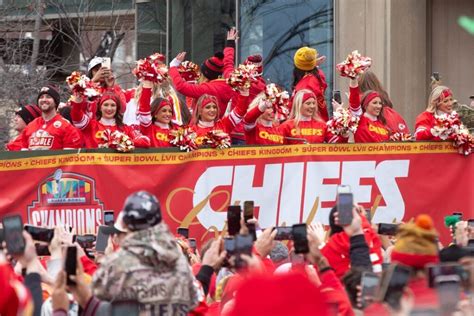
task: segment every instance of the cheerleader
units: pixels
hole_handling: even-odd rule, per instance
[[[310,90],[316,97],[316,101],[320,118],[325,122],[329,119],[326,103],[324,96],[327,85],[324,73],[318,68],[318,64],[320,64],[325,60],[325,56],[318,57],[318,53],[316,49],[306,47],[302,47],[295,52],[294,59],[293,82],[293,92],[294,96],[298,91],[305,89]]]
[[[223,132],[229,134],[234,129],[236,125],[240,123],[247,110],[248,104],[248,99],[249,91],[245,90],[240,92],[236,105],[232,111],[221,119],[219,119],[219,111],[218,100],[215,96],[206,94],[202,95],[196,102],[190,126],[192,130],[196,133],[196,139],[195,141],[198,146],[202,144],[208,132],[213,131]]]
[[[149,148],[150,144],[150,140],[145,136],[131,127],[123,124],[121,110],[121,99],[115,93],[107,92],[103,94],[98,103],[96,118],[86,115],[87,103],[81,96],[73,95],[71,101],[71,116],[74,126],[80,130],[83,134],[86,148],[97,148],[106,142],[103,138],[104,131],[108,130],[110,132],[119,131],[129,136],[133,141],[135,147]]]
[[[157,97],[149,104],[153,93],[152,89],[154,85],[151,81],[144,81],[142,89],[140,94],[138,114],[138,120],[140,124],[140,129],[141,133],[149,138],[151,143],[151,147],[171,147],[170,143],[169,134],[174,127],[172,120],[174,111],[171,103],[168,98]]]
[[[448,87],[444,86],[436,86],[432,91],[429,97],[427,109],[416,118],[415,127],[415,136],[416,140],[442,140],[438,136],[434,136],[431,132],[432,127],[434,127],[436,122],[435,115],[450,114],[453,110],[454,102],[453,95],[451,91]]]
[[[266,97],[265,92],[260,92],[249,105],[249,109],[243,120],[246,144],[251,145],[280,145],[284,143],[284,138],[279,129],[276,123],[274,106]]]
[[[293,101],[293,105],[290,114],[289,119],[282,124],[279,129],[282,135],[284,136],[286,144],[317,143],[321,143],[325,142],[329,143],[342,142],[347,142],[347,139],[339,136],[334,135],[328,131],[326,123],[321,117],[317,103],[317,97],[312,91],[305,89],[296,92]]]
[[[360,100],[360,92],[357,79],[352,79],[350,82],[350,95],[349,99],[350,109],[353,115],[360,117],[360,118],[357,130],[354,135],[354,139],[355,143],[382,142],[389,141],[390,137],[390,131],[387,127],[385,118],[383,114],[383,108],[382,97],[378,92],[371,90],[366,91],[362,96],[362,100]]]

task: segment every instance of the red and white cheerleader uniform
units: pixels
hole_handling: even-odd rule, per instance
[[[86,148],[97,148],[106,142],[103,138],[104,131],[107,130],[114,132],[118,130],[124,133],[132,139],[135,147],[148,148],[150,145],[150,140],[138,131],[127,125],[117,126],[115,119],[109,119],[101,118],[99,122],[94,118],[86,114],[85,109],[87,105],[84,101],[80,103],[71,102],[72,107],[71,112],[71,116],[73,123],[83,134]],[[98,106],[100,107],[102,103],[111,98],[117,105],[117,111],[120,111],[120,102],[117,96],[106,93],[101,98]]]
[[[368,103],[376,97],[380,97],[380,95],[375,91],[369,94],[364,100],[364,104],[361,106],[360,97],[360,91],[358,87],[350,87],[350,95],[349,99],[350,109],[353,115],[360,117],[360,118],[357,130],[354,134],[354,139],[355,143],[384,142],[390,140],[390,132],[386,125],[379,120],[379,118],[371,115],[362,110],[362,107],[366,107]]]
[[[221,119],[211,122],[204,122],[200,120],[195,124],[190,126],[192,130],[196,133],[196,139],[195,141],[198,146],[202,144],[208,132],[213,130],[217,131],[221,131],[229,134],[235,127],[235,126],[241,122],[247,110],[248,104],[248,96],[239,95],[236,106],[230,113]],[[203,107],[213,100],[205,98],[202,102],[201,107]]]
[[[244,126],[246,144],[251,145],[280,145],[284,143],[284,137],[281,133],[278,127],[274,122],[268,121],[263,121],[257,122],[257,120],[264,111],[265,109],[265,105],[263,102],[262,105],[255,106],[254,108],[248,111],[244,118],[243,122]]]
[[[171,124],[165,124],[158,122],[153,123],[150,105],[150,102],[152,94],[152,89],[148,88],[143,88],[139,101],[138,118],[140,125],[140,130],[142,134],[146,136],[150,139],[151,143],[151,147],[171,147],[170,143],[169,134],[171,130]],[[164,99],[159,106],[158,109],[166,105],[170,106],[173,111],[173,108],[170,102]]]

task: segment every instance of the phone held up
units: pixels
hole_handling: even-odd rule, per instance
[[[346,185],[340,185],[337,189],[337,196],[336,201],[339,221],[339,225],[343,226],[348,225],[352,223],[353,216],[352,211],[354,203],[353,199],[353,195],[351,192],[350,186]]]

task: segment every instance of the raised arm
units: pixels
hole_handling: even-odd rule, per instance
[[[77,128],[81,130],[85,129],[89,126],[91,119],[87,114],[86,116],[85,110],[87,107],[87,102],[80,96],[73,95],[70,102],[71,104],[71,117],[73,125]]]
[[[241,91],[237,99],[237,103],[233,110],[226,116],[222,118],[221,122],[225,127],[227,133],[231,132],[242,120],[247,110],[249,103],[249,90],[244,90],[246,91]]]
[[[141,94],[138,101],[138,108],[137,117],[141,127],[144,128],[150,127],[152,123],[151,106],[150,101],[151,103],[152,91],[153,83],[149,81],[144,81],[143,84]]]
[[[226,46],[224,50],[224,63],[223,76],[226,80],[228,78],[234,69],[235,53],[235,49],[236,43],[238,39],[238,32],[235,28],[231,28],[227,33],[227,39]]]

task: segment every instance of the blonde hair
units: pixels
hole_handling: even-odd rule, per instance
[[[200,110],[204,99],[211,99],[214,104],[215,102],[215,104],[217,108],[217,113],[216,117],[214,121],[216,122],[219,118],[219,104],[217,99],[215,96],[207,94],[203,94],[197,101],[194,106],[193,110],[192,117],[190,124],[192,125],[196,125],[201,117],[200,114]]]
[[[298,128],[299,122],[300,122],[302,117],[301,112],[301,108],[303,104],[303,96],[306,94],[315,94],[310,90],[306,89],[302,89],[297,92],[294,97],[292,107],[289,118],[294,120],[294,124],[297,130],[297,131],[299,135],[299,126]],[[312,119],[323,122],[323,121],[320,116],[319,112],[319,108],[317,104],[317,100],[316,96],[314,96],[316,104],[316,110],[313,115]]]
[[[152,91],[152,99],[159,98],[159,97],[163,98],[167,98],[170,95],[177,95],[177,94],[170,82],[168,78],[161,83],[154,82],[153,84]],[[143,84],[141,81],[135,92],[134,99],[137,104],[138,104],[143,88]]]
[[[438,105],[441,100],[442,95],[443,91],[448,90],[450,89],[448,87],[439,85],[432,90],[429,96],[428,103],[426,110],[426,111],[431,113],[435,113],[438,107]]]

